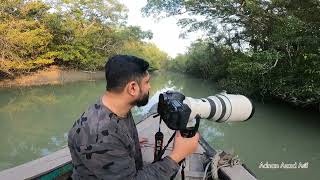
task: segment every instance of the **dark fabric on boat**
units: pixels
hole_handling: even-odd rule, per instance
[[[73,170],[72,178],[76,180],[79,179],[110,179],[114,180],[119,179],[131,179],[148,180],[169,179],[179,170],[179,165],[168,156],[157,162],[147,165],[143,167],[142,157],[137,130],[132,116],[131,112],[128,113],[127,118],[121,118],[119,117],[102,104],[101,97],[94,105],[93,105],[88,108],[74,124],[70,130],[68,136],[68,144],[72,158]]]

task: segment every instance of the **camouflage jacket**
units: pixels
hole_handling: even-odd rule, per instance
[[[68,145],[71,154],[73,166],[73,171],[72,178],[76,180],[81,179],[103,179],[105,180],[110,179],[114,180],[121,179],[153,180],[164,179],[169,179],[179,170],[179,165],[168,156],[157,162],[143,166],[142,156],[137,131],[131,112],[129,112],[127,118],[120,118],[109,109],[102,104],[101,97],[94,105],[93,105],[88,108],[74,124],[70,130],[68,136]]]

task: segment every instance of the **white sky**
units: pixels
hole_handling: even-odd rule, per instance
[[[179,53],[184,53],[191,42],[195,40],[200,35],[192,34],[186,39],[179,38],[179,34],[183,31],[177,25],[177,18],[173,17],[162,19],[157,22],[154,18],[150,17],[142,17],[141,8],[146,4],[146,0],[119,0],[126,5],[129,10],[128,15],[128,24],[133,25],[140,26],[142,30],[151,30],[153,33],[153,38],[151,42],[155,43],[159,48],[169,54],[173,58]]]

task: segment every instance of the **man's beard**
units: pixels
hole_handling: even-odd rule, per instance
[[[142,99],[139,99],[133,102],[133,103],[139,107],[144,106],[148,103],[149,97],[149,92],[143,96]]]

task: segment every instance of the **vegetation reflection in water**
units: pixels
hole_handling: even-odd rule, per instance
[[[317,179],[317,171],[320,167],[320,146],[318,142],[320,135],[317,131],[319,125],[316,121],[319,115],[292,109],[286,106],[278,104],[263,104],[255,102],[256,112],[254,118],[244,123],[219,124],[204,120],[201,122],[200,129],[201,134],[213,147],[234,152],[262,179],[272,179],[281,177],[281,179],[300,179],[306,176],[310,179]],[[95,82],[78,82],[61,85],[14,89],[0,89],[0,131],[1,135],[0,170],[15,166],[51,153],[66,145],[67,133],[73,123],[89,105],[95,102],[104,91],[105,87],[105,80],[99,80]],[[137,122],[141,120],[141,118],[153,104],[157,102],[159,93],[168,90],[177,90],[188,96],[199,98],[213,95],[219,92],[212,82],[193,78],[187,75],[167,72],[153,73],[151,84],[152,88],[148,105],[141,108],[134,108],[133,113]],[[283,169],[259,169],[260,162],[279,163],[309,162],[308,169],[287,170]]]

